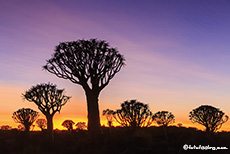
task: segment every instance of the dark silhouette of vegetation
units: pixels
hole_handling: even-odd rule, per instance
[[[21,109],[20,109],[14,112],[12,117],[15,122],[18,123],[22,124],[24,127],[26,132],[29,132],[31,126],[35,121],[38,117],[39,116],[37,111],[35,111],[29,108],[23,108]]]
[[[155,121],[159,126],[163,126],[166,127],[170,124],[175,122],[175,117],[171,112],[165,111],[160,111],[156,113],[152,116],[154,122]]]
[[[37,126],[41,129],[42,132],[47,126],[47,121],[44,119],[37,119],[36,122]]]
[[[13,128],[11,126],[7,125],[2,125],[0,129],[3,130],[11,130]]]
[[[51,83],[47,83],[49,84],[37,84],[36,86],[32,86],[32,88],[31,88],[23,94],[23,97],[30,102],[34,102],[38,107],[38,108],[45,116],[47,120],[47,129],[53,140],[53,117],[57,111],[58,112],[60,113],[62,106],[63,106],[67,103],[70,98],[69,96],[64,95],[64,89],[57,89],[57,86]]]
[[[88,129],[87,128],[86,123],[84,122],[79,122],[75,125],[76,127],[76,131],[80,131]]]
[[[215,132],[219,129],[221,128],[222,124],[226,123],[228,120],[228,116],[223,114],[226,114],[219,109],[212,106],[206,105],[201,105],[201,106],[191,111],[189,116],[191,121],[194,123],[198,123],[204,126],[205,126],[206,130],[207,133],[211,133]]]
[[[178,123],[177,125],[178,127],[182,127],[184,125],[182,123]]]
[[[175,118],[174,120],[175,116],[170,112],[166,111],[159,111],[153,115],[152,118],[154,122],[155,122],[160,126],[162,126],[165,136],[165,137],[168,141],[168,133],[166,127],[168,127],[168,125],[175,122]]]
[[[124,64],[125,59],[115,48],[111,48],[107,42],[95,39],[91,39],[89,40],[79,40],[71,42],[65,42],[61,43],[57,46],[53,55],[51,59],[47,60],[47,64],[43,67],[44,69],[60,78],[67,79],[74,83],[82,86],[85,92],[87,101],[88,117],[88,129],[92,135],[98,135],[101,133],[100,128],[100,121],[98,103],[98,98],[101,91],[108,85],[110,81],[120,70]]]
[[[151,115],[152,117],[152,113],[149,109],[147,104],[142,103],[135,100],[131,100],[129,101],[125,101],[125,102],[121,104],[121,109],[116,110],[113,114],[116,121],[124,127],[130,127],[134,128],[139,127],[147,127],[151,125],[153,121]]]
[[[67,128],[70,133],[73,129],[73,125],[76,123],[71,120],[65,120],[62,124],[63,127]]]
[[[208,144],[210,148],[211,147],[224,147],[229,148],[230,142],[230,132],[218,132],[213,135],[207,136],[205,132],[198,130],[194,128],[190,128],[171,126],[166,127],[168,133],[168,137],[167,141],[164,137],[164,134],[161,127],[150,126],[150,127],[137,129],[133,133],[130,129],[123,127],[114,127],[110,128],[106,127],[103,128],[103,136],[99,145],[95,145],[90,139],[89,135],[86,131],[74,132],[70,135],[69,132],[63,131],[54,131],[55,138],[54,142],[47,141],[45,133],[38,131],[30,131],[28,136],[26,139],[22,134],[24,133],[17,131],[13,130],[9,131],[0,131],[0,145],[1,153],[6,154],[76,154],[144,154],[195,154],[193,153],[200,154],[206,153],[210,154],[215,153],[226,154],[230,154],[230,149],[216,150],[209,149],[205,150],[194,149],[185,151],[182,147],[186,144],[199,147],[199,145],[207,147]],[[108,129],[112,129],[111,133]]]
[[[105,109],[107,110],[103,110],[102,115],[105,116],[106,116],[108,126],[111,127],[112,127],[114,119],[113,115],[114,113],[114,111],[109,109]]]
[[[17,130],[20,131],[25,131],[25,129],[24,125],[21,124],[17,126]]]

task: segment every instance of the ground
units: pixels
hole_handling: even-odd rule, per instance
[[[46,132],[34,131],[26,135],[25,133],[16,130],[6,131],[0,131],[0,149],[1,153],[14,154],[14,153],[23,154],[94,154],[157,154],[179,154],[208,153],[229,154],[230,152],[230,132],[221,132],[213,134],[206,134],[205,132],[192,128],[188,128],[171,126],[166,129],[162,127],[154,127],[135,129],[117,127],[115,128],[110,128],[102,127],[102,136],[93,138],[89,135],[87,131],[82,131],[78,132],[74,131],[70,132],[64,131],[55,131],[54,137],[54,141],[48,139]],[[184,151],[183,147],[186,148],[186,146],[192,148],[196,146],[198,148],[211,148],[208,150],[188,149]],[[216,150],[212,150],[211,147],[224,147],[229,149]]]

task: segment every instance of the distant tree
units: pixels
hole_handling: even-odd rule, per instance
[[[37,126],[41,129],[42,132],[47,126],[47,121],[44,119],[38,119],[36,122]]]
[[[35,111],[29,108],[24,108],[20,109],[15,112],[14,112],[12,117],[15,122],[18,123],[22,124],[25,128],[25,131],[28,132],[29,132],[31,126],[38,117],[39,117],[38,112]]]
[[[175,116],[170,112],[166,111],[160,111],[156,113],[155,113],[152,118],[153,118],[153,122],[154,120],[159,126],[163,126],[166,127],[170,124],[175,122],[175,118],[174,120]]]
[[[49,84],[38,84],[35,86],[31,86],[33,87],[24,93],[26,94],[23,94],[24,99],[28,100],[29,102],[33,102],[37,105],[39,110],[44,114],[47,120],[47,129],[49,132],[53,140],[53,117],[57,111],[58,112],[60,113],[62,106],[63,106],[67,103],[70,98],[69,96],[64,95],[64,89],[57,89],[57,86],[51,83],[47,83]]]
[[[65,120],[62,124],[63,127],[67,128],[69,132],[73,130],[73,125],[76,123],[71,120]]]
[[[168,139],[167,129],[166,129],[168,125],[175,122],[174,116],[171,112],[165,111],[160,111],[156,113],[152,116],[153,121],[157,123],[159,126],[163,126],[163,128],[164,134],[166,139]]]
[[[149,109],[147,104],[144,104],[135,100],[131,100],[129,101],[125,101],[125,102],[121,104],[121,109],[116,110],[113,114],[116,121],[124,127],[134,127],[132,128],[141,127],[147,127],[151,125],[152,123],[152,113]]]
[[[115,48],[111,48],[107,42],[95,39],[91,39],[89,40],[79,40],[71,42],[64,42],[59,44],[56,48],[52,58],[47,60],[47,64],[43,67],[44,69],[60,78],[67,79],[74,83],[82,86],[85,92],[87,101],[88,117],[88,129],[92,135],[101,135],[100,126],[100,122],[98,102],[98,98],[101,91],[108,85],[110,80],[118,73],[124,64],[125,59]]]
[[[13,128],[11,126],[7,125],[2,125],[1,128],[1,130],[11,130]]]
[[[194,123],[198,123],[204,126],[205,126],[206,130],[207,133],[211,133],[215,132],[219,129],[221,128],[222,124],[226,123],[228,120],[228,116],[223,114],[225,113],[223,112],[219,109],[212,106],[206,105],[201,105],[201,106],[191,111],[189,116],[191,121]]]
[[[76,127],[77,132],[78,131],[85,130],[87,129],[86,123],[84,122],[79,122],[75,125]]]
[[[177,127],[182,127],[184,125],[181,123],[176,124],[179,126]]]
[[[111,127],[112,127],[113,121],[114,120],[113,117],[114,111],[109,109],[105,109],[107,110],[103,110],[102,115],[105,116],[106,116],[108,126]]]

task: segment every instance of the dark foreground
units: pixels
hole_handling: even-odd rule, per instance
[[[103,136],[94,140],[88,135],[87,131],[75,132],[59,131],[55,131],[55,138],[53,142],[47,139],[45,132],[30,132],[29,136],[25,136],[25,134],[16,130],[8,131],[0,131],[0,153],[3,154],[70,154],[182,154],[207,153],[230,154],[230,134],[229,132],[222,132],[211,135],[206,134],[193,128],[186,128],[182,127],[180,128],[172,126],[167,128],[166,131],[161,127],[157,127],[143,128],[135,131],[127,128],[102,128]],[[192,149],[184,150],[183,148],[186,143],[189,147],[194,147],[194,145],[199,148],[216,147],[225,147],[229,149],[219,150],[211,150],[213,149],[205,150]]]

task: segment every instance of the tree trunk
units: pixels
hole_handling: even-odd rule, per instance
[[[210,133],[210,129],[207,125],[206,129],[206,133]]]
[[[99,111],[98,100],[99,92],[87,91],[89,92],[86,92],[87,103],[88,115],[88,130],[93,137],[96,136],[102,135],[101,134],[100,126],[101,128],[100,121]]]
[[[28,124],[24,124],[26,134],[27,133],[30,131],[30,125]]]
[[[54,140],[53,131],[53,116],[51,115],[46,115],[47,123],[47,130],[49,135],[52,140]]]

